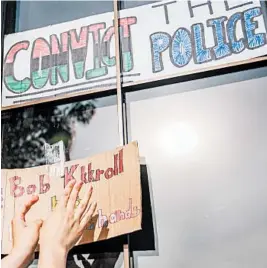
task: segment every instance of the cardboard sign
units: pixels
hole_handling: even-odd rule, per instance
[[[77,200],[76,204],[78,205],[88,187],[92,184],[94,189],[91,201],[97,201],[97,208],[96,212],[88,226],[79,244],[83,244],[107,239],[141,229],[142,206],[141,201],[140,167],[137,143],[133,142],[125,146],[112,151],[89,158],[73,161],[65,162],[65,171],[64,177],[54,177],[49,170],[54,165],[48,165],[31,168],[7,170],[2,170],[2,187],[3,191],[2,214],[2,253],[6,254],[10,252],[12,245],[10,232],[11,228],[11,220],[16,212],[29,196],[35,193],[39,195],[39,202],[33,206],[26,216],[27,221],[34,220],[40,218],[45,220],[47,217],[56,206],[63,192],[64,187],[71,179],[82,180],[84,184]]]
[[[246,60],[267,54],[266,31],[263,14],[266,10],[259,0],[249,1],[250,0],[220,1],[165,1],[120,11],[120,32],[123,87],[132,82],[139,83],[148,80],[156,80],[185,73],[192,73],[197,70],[215,67],[225,64]],[[64,95],[71,93],[87,91],[98,88],[111,87],[116,86],[116,74],[115,43],[113,13],[110,12],[77,20],[28,31],[7,35],[4,41],[4,69],[2,93],[2,106],[8,106],[48,97]]]

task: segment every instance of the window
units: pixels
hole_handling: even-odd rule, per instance
[[[238,268],[251,267],[256,264],[262,267],[267,265],[265,254],[267,248],[264,238],[267,234],[266,222],[267,218],[266,191],[267,187],[266,171],[267,99],[266,85],[267,80],[265,68],[186,82],[126,93],[126,102],[128,113],[128,130],[129,140],[138,140],[141,158],[147,167],[155,229],[156,250],[151,252],[134,252],[134,260],[139,268],[152,267],[200,267],[229,266]]]
[[[48,25],[60,23],[77,19],[102,13],[113,11],[113,1],[20,1],[17,2],[16,23],[16,32],[18,32],[48,26]]]
[[[144,5],[151,4],[156,2],[160,2],[158,1],[135,1],[129,0],[125,0],[120,2],[120,7],[121,9],[125,9],[132,8]]]
[[[108,96],[95,99],[91,99],[59,105],[53,105],[49,106],[46,104],[40,106],[21,109],[19,112],[7,112],[3,114],[3,120],[2,125],[3,127],[2,168],[22,168],[36,166],[46,164],[44,143],[53,144],[63,140],[66,155],[65,156],[66,161],[82,158],[109,150],[113,149],[119,142],[119,138],[117,128],[117,119],[116,96]],[[107,133],[109,138],[105,138]]]

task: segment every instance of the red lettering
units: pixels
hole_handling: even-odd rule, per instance
[[[44,183],[44,180],[45,176],[46,176],[48,175],[41,175],[39,177],[39,182],[40,188],[39,193],[42,194],[46,193],[50,188],[50,185],[49,183],[50,182]],[[48,180],[49,181],[49,177],[48,176]]]
[[[104,172],[104,170],[97,169],[96,172],[96,177],[94,181],[99,181],[100,179],[101,174],[105,173]]]
[[[71,43],[71,48],[74,49],[85,48],[87,46],[88,34],[88,26],[85,26],[81,28],[79,36],[78,37],[76,29],[73,29],[69,31],[70,35]]]
[[[115,176],[118,175],[118,154],[115,154],[114,157],[114,174]]]
[[[136,24],[137,19],[135,18],[137,17],[127,17],[125,18],[120,18],[119,20],[119,24],[123,29],[122,34],[123,32],[123,37],[129,37],[130,35],[130,27],[128,26],[135,24]]]
[[[104,174],[106,179],[109,179],[113,177],[114,175],[114,170],[112,168],[108,168],[105,172],[105,174]]]
[[[130,197],[129,202],[129,211],[128,209],[125,213],[125,217],[126,219],[130,219],[132,215],[132,200]]]
[[[124,171],[123,162],[123,150],[122,148],[119,152],[119,173],[122,173]]]
[[[17,53],[22,50],[27,50],[29,46],[29,41],[21,41],[23,42],[19,42],[13,45],[9,51],[6,57],[5,63],[14,63]]]
[[[131,219],[132,218],[136,217],[141,213],[141,209],[139,209],[136,205],[134,208],[133,206],[133,211],[135,211],[135,213],[132,213]]]
[[[52,54],[59,54],[63,52],[68,52],[69,38],[69,34],[68,32],[64,32],[60,34],[61,38],[61,49],[60,46],[58,38],[56,34],[52,34],[50,37],[50,41],[51,45]]]
[[[109,219],[111,224],[116,223],[117,222],[117,218],[115,213],[113,213],[110,215],[110,219]]]
[[[29,195],[35,193],[36,189],[36,185],[32,184],[33,185],[29,185],[27,188],[27,194]]]
[[[85,166],[81,166],[81,181],[85,183],[88,183],[88,181],[86,177],[87,177],[87,173],[85,171]]]
[[[101,228],[107,226],[108,220],[107,221],[107,216],[103,215],[102,216],[102,211],[100,208],[98,211],[99,218],[98,219],[98,227]]]
[[[120,211],[118,211],[120,216],[120,220],[124,220],[125,219],[125,215],[124,212],[123,212],[119,210]]]
[[[15,197],[19,197],[23,195],[25,191],[24,187],[21,186],[17,186],[21,183],[21,177],[15,176],[9,179],[10,181],[10,189],[11,195]]]
[[[33,43],[32,53],[32,57],[33,59],[45,57],[43,56],[50,56],[50,46],[48,42],[43,38],[37,38]]]
[[[93,169],[92,171],[92,164],[90,164],[92,163],[88,164],[88,182],[96,181],[95,180],[93,175],[94,171]]]
[[[118,220],[118,221],[123,220],[125,219],[125,215],[123,211],[119,210],[118,209],[115,213]]]
[[[73,176],[73,174],[76,170],[79,165],[80,164],[75,164],[77,165],[72,165],[70,168],[70,170],[68,170],[68,167],[65,167],[65,171],[64,182],[64,187],[68,184],[70,180],[75,179]]]
[[[114,34],[114,26],[110,26],[106,31],[104,34],[103,38],[103,42],[108,42],[112,39],[111,38]]]
[[[90,25],[88,29],[89,29],[89,33],[90,32],[93,34],[95,42],[98,43],[99,41],[99,36],[100,30],[105,28],[105,23],[98,23]]]

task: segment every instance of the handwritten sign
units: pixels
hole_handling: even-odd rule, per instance
[[[172,75],[179,75],[204,68],[215,67],[226,64],[249,59],[267,54],[266,31],[263,14],[264,10],[259,0],[250,1],[246,0],[226,1],[166,1],[120,11],[120,28],[123,87],[132,82],[140,83],[147,80],[157,80]],[[47,97],[56,96],[99,88],[115,86],[116,78],[115,63],[115,43],[113,13],[110,12],[48,27],[7,35],[4,41],[4,69],[2,97],[2,106],[8,106]]]
[[[65,162],[65,171],[63,177],[53,177],[49,171],[54,165],[48,165],[37,167],[24,169],[2,170],[2,187],[3,193],[2,200],[2,251],[4,255],[10,252],[12,244],[10,233],[11,227],[11,221],[15,213],[31,194],[39,194],[39,202],[33,206],[27,215],[27,220],[34,220],[39,218],[46,219],[50,212],[56,208],[58,201],[62,194],[65,186],[70,180],[74,179],[83,181],[84,185],[75,204],[78,205],[88,187],[92,184],[94,189],[92,199],[98,203],[96,212],[88,226],[79,244],[82,244],[107,239],[141,229],[141,193],[139,156],[137,143],[133,142],[114,151],[101,154],[91,158]]]

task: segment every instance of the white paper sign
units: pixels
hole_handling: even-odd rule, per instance
[[[181,75],[185,73],[220,65],[254,58],[267,54],[266,33],[263,12],[266,12],[259,0],[249,1],[245,0],[225,1],[199,1],[165,1],[120,11],[121,52],[123,79],[124,86],[131,82],[137,82],[141,83],[146,80],[157,80],[170,75]],[[63,95],[76,92],[89,91],[93,89],[116,85],[115,58],[115,41],[113,21],[113,13],[111,12],[60,24],[5,36],[4,45],[4,69],[2,98],[2,106],[8,106],[28,101],[47,97]]]
[[[48,173],[52,176],[60,176],[58,177],[64,176],[65,153],[65,150],[63,141],[60,141],[56,143],[51,145],[47,143],[44,144],[44,149],[46,164],[47,165],[51,165],[47,167],[50,169]],[[52,165],[52,164],[56,164],[57,165]]]

